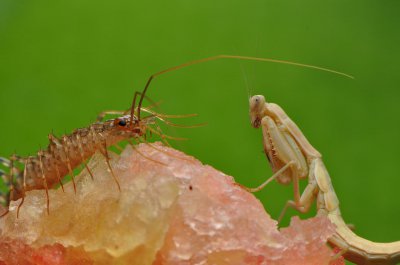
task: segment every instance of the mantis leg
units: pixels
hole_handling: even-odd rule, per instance
[[[293,208],[302,213],[304,213],[308,212],[312,204],[316,197],[315,191],[318,190],[317,184],[315,183],[313,184],[309,183],[303,192],[298,203],[292,200],[287,201],[287,202],[280,215],[278,219],[278,223],[280,223],[289,207]]]
[[[268,184],[278,177],[294,163],[295,162],[291,161],[266,180],[266,181],[257,187],[255,188],[250,188],[242,186],[243,188],[252,193],[257,192],[261,190]]]
[[[278,223],[280,223],[289,207],[293,208],[302,213],[304,213],[308,212],[312,204],[315,200],[317,197],[319,189],[318,186],[317,181],[316,183],[314,172],[315,172],[316,160],[313,160],[310,167],[308,179],[309,180],[307,185],[300,197],[300,198],[297,202],[292,200],[287,201],[287,202],[280,215],[278,219]],[[295,189],[295,194],[300,194],[299,186],[298,185],[294,185]]]

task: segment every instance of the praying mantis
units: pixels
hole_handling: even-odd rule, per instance
[[[288,116],[279,105],[266,102],[264,97],[259,94],[250,98],[250,116],[252,126],[256,128],[262,127],[264,147],[265,152],[274,173],[272,177],[256,188],[244,188],[251,192],[259,191],[274,179],[283,184],[294,181],[294,201],[288,201],[278,219],[280,222],[289,206],[301,212],[307,212],[315,199],[317,203],[318,216],[325,216],[336,225],[336,232],[329,240],[330,244],[342,249],[336,256],[344,255],[347,260],[363,265],[393,265],[400,262],[400,241],[389,243],[377,243],[362,238],[353,233],[342,219],[339,207],[339,201],[333,188],[329,174],[322,160],[321,154],[311,145],[298,127]],[[140,112],[143,100],[151,81],[157,76],[189,66],[219,59],[234,59],[280,63],[316,69],[352,78],[352,76],[336,71],[316,66],[273,59],[231,55],[219,55],[192,61],[163,70],[150,76],[141,95],[137,109],[138,120],[140,120]],[[300,195],[299,180],[308,178],[308,184]],[[136,96],[131,105],[135,106]]]
[[[317,216],[327,216],[330,221],[336,225],[336,232],[329,240],[330,244],[341,249],[337,256],[342,255],[348,260],[357,264],[366,265],[393,265],[400,262],[400,241],[389,243],[379,243],[370,241],[360,237],[353,233],[343,220],[339,208],[339,201],[333,188],[329,174],[322,160],[321,154],[311,145],[298,127],[288,116],[278,104],[268,103],[262,95],[255,95],[249,99],[249,109],[251,124],[254,128],[262,127],[264,149],[273,172],[273,176],[256,188],[245,188],[249,191],[255,192],[260,190],[273,180],[276,179],[278,183],[286,184],[293,180],[294,194],[294,200],[289,200],[278,218],[278,222],[282,219],[288,207],[292,207],[302,213],[307,212],[315,199],[317,203]],[[308,185],[300,195],[299,180],[308,177]]]

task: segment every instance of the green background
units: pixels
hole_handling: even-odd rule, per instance
[[[299,126],[312,144],[322,153],[340,201],[342,212],[346,222],[355,224],[357,234],[374,241],[391,241],[400,239],[400,176],[399,172],[400,128],[400,76],[398,72],[400,59],[400,3],[396,1],[287,1],[174,1],[87,1],[83,0],[55,1],[0,0],[0,154],[6,157],[15,151],[23,155],[32,154],[47,143],[47,134],[53,130],[57,135],[89,125],[103,109],[129,109],[134,91],[141,90],[150,74],[187,61],[219,54],[247,55],[282,59],[328,67],[354,75],[356,79],[352,80],[328,73],[291,66],[256,62],[240,62],[228,59],[211,62],[176,71],[157,78],[149,90],[148,96],[156,100],[162,100],[162,112],[174,114],[199,113],[200,117],[176,120],[184,124],[207,122],[207,126],[201,128],[168,130],[171,135],[189,137],[189,141],[174,143],[175,147],[197,157],[202,161],[233,176],[242,184],[255,187],[272,174],[262,150],[261,130],[252,129],[248,117],[247,87],[255,93],[265,95],[268,101],[278,103]],[[270,214],[276,219],[287,198],[292,198],[292,188],[274,183],[256,195],[264,204]],[[284,223],[288,224],[289,216],[298,213],[290,211]]]

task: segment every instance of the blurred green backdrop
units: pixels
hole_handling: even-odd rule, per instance
[[[110,109],[128,109],[135,90],[141,90],[150,74],[187,61],[219,54],[247,55],[283,59],[328,67],[354,75],[356,79],[352,80],[324,72],[290,66],[256,62],[240,62],[227,59],[194,66],[161,76],[155,80],[147,95],[154,99],[163,101],[162,112],[175,114],[198,113],[200,117],[177,121],[186,124],[208,122],[207,126],[201,128],[168,130],[171,135],[190,137],[189,141],[176,143],[174,146],[231,175],[239,182],[248,186],[256,186],[271,174],[262,147],[261,131],[251,128],[249,121],[246,85],[256,93],[265,95],[267,100],[280,104],[299,126],[313,145],[323,154],[341,203],[342,212],[346,221],[355,224],[357,234],[375,241],[400,240],[400,175],[398,171],[400,142],[400,98],[398,65],[400,60],[400,3],[396,1],[319,1],[315,0],[299,1],[282,0],[278,1],[175,1],[92,1],[86,0],[54,1],[0,0],[0,103],[1,109],[0,154],[6,157],[15,151],[23,155],[33,154],[41,146],[47,146],[47,134],[53,130],[57,135],[91,124],[99,111]],[[264,204],[270,214],[276,218],[287,199],[292,198],[292,188],[273,183],[256,195]],[[298,213],[290,211],[285,221],[287,225],[290,215]]]

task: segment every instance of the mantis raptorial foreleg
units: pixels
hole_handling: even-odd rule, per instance
[[[289,206],[303,213],[309,210],[313,202],[317,200],[318,215],[323,215],[328,217],[330,221],[336,225],[336,232],[329,240],[330,244],[342,249],[334,258],[343,254],[346,259],[357,264],[380,265],[393,265],[400,262],[400,241],[389,243],[378,243],[367,240],[355,235],[342,219],[339,208],[339,202],[331,182],[329,174],[325,167],[320,154],[308,141],[297,126],[278,105],[266,102],[264,97],[259,95],[250,98],[250,115],[252,126],[256,128],[261,127],[263,132],[264,149],[274,174],[271,178],[255,189],[247,189],[251,191],[259,191],[269,183],[273,178],[282,184],[287,184],[292,181],[294,182],[294,199],[287,202],[278,220],[280,221]],[[308,184],[300,196],[299,180],[308,177]]]
[[[308,167],[306,159],[292,137],[288,132],[288,129],[283,122],[279,120],[278,124],[273,118],[273,116],[264,115],[264,117],[259,116],[253,120],[253,126],[257,127],[261,126],[263,135],[264,150],[275,174],[263,184],[258,187],[253,189],[248,189],[251,191],[259,191],[272,180],[275,179],[282,184],[286,184],[293,180],[294,196],[294,201],[289,201],[284,209],[284,212],[288,206],[294,207],[300,211],[308,204],[308,195],[300,197],[299,179],[305,177],[308,171]],[[261,98],[254,98],[256,99],[250,102],[252,107],[257,108],[261,102]],[[294,127],[295,130],[298,127]]]

